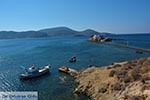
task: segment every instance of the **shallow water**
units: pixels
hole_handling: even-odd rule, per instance
[[[92,43],[87,41],[87,37],[50,37],[48,38],[23,39],[16,39],[0,40],[0,91],[38,91],[39,93],[39,100],[86,100],[86,98],[79,98],[73,94],[73,92],[75,85],[73,81],[73,78],[68,75],[67,74],[58,72],[58,68],[63,65],[65,65],[78,70],[84,69],[88,67],[88,65],[95,64],[93,65],[101,66],[108,65],[114,62],[116,62],[130,60],[142,57],[146,57],[150,56],[150,53],[136,54],[135,50],[124,48],[116,47],[99,43]],[[25,81],[20,81],[18,77],[20,73],[24,72],[21,66],[23,66],[27,68],[33,64],[40,67],[46,65],[50,64],[52,66],[51,73],[47,75],[37,78]],[[139,36],[134,36],[126,35],[128,36],[121,35],[117,35],[117,36],[129,41],[130,44],[135,46],[142,47],[150,49],[150,38],[148,38],[150,35],[147,36],[145,35],[142,41]],[[75,63],[70,63],[69,64],[68,59],[73,56],[77,56],[77,62]],[[125,41],[119,40],[115,42],[119,42],[123,43]],[[65,78],[65,82],[60,79]]]

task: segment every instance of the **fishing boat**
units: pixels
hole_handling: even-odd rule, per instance
[[[51,67],[52,66],[47,65],[49,66],[45,66],[41,68],[40,68],[33,66],[29,67],[31,68],[25,69],[26,71],[24,74],[20,74],[20,78],[21,80],[26,79],[28,79],[36,77],[49,73],[49,71]]]
[[[72,69],[66,66],[63,66],[58,69],[61,73],[62,72],[72,75],[70,76],[76,76],[78,73],[78,71],[74,69]]]
[[[68,73],[70,68],[67,67],[67,66],[63,66],[58,69],[58,70],[62,72]]]
[[[71,58],[70,57],[69,62],[72,62],[70,63],[75,62],[77,61],[77,60],[75,56]]]

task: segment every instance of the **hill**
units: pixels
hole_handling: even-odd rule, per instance
[[[46,37],[49,36],[45,33],[40,32],[36,31],[26,31],[22,32],[8,31],[0,31],[0,39],[9,39],[22,38],[35,38],[42,37]]]
[[[86,36],[90,36],[94,34],[107,35],[111,35],[111,33],[101,32],[96,31],[91,29],[87,29],[87,30],[82,31],[79,33]]]
[[[72,36],[77,35],[81,32],[76,31],[66,27],[57,27],[53,28],[50,28],[39,30],[39,32],[43,32],[47,34],[49,36]]]
[[[56,28],[51,28],[43,29],[36,31],[23,31],[19,32],[13,31],[0,31],[0,39],[7,39],[22,38],[33,38],[42,37],[46,37],[61,36],[91,36],[93,34],[104,34],[102,35],[107,34],[109,33],[101,33],[91,29],[89,29],[82,31],[76,31],[71,29],[67,27],[54,27]]]

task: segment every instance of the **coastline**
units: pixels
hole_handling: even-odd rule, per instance
[[[84,94],[88,96],[91,100],[150,100],[150,57],[146,58],[142,58],[130,61],[127,61],[118,63],[114,63],[110,65],[102,67],[97,67],[93,66],[82,71],[81,70],[77,76],[75,76],[75,81],[77,84],[77,86],[74,92],[78,94]]]

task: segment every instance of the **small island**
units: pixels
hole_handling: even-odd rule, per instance
[[[97,34],[99,35],[95,34],[93,36],[92,34],[88,40],[91,42],[109,42],[113,40],[112,38],[108,38],[101,36],[103,35]]]

